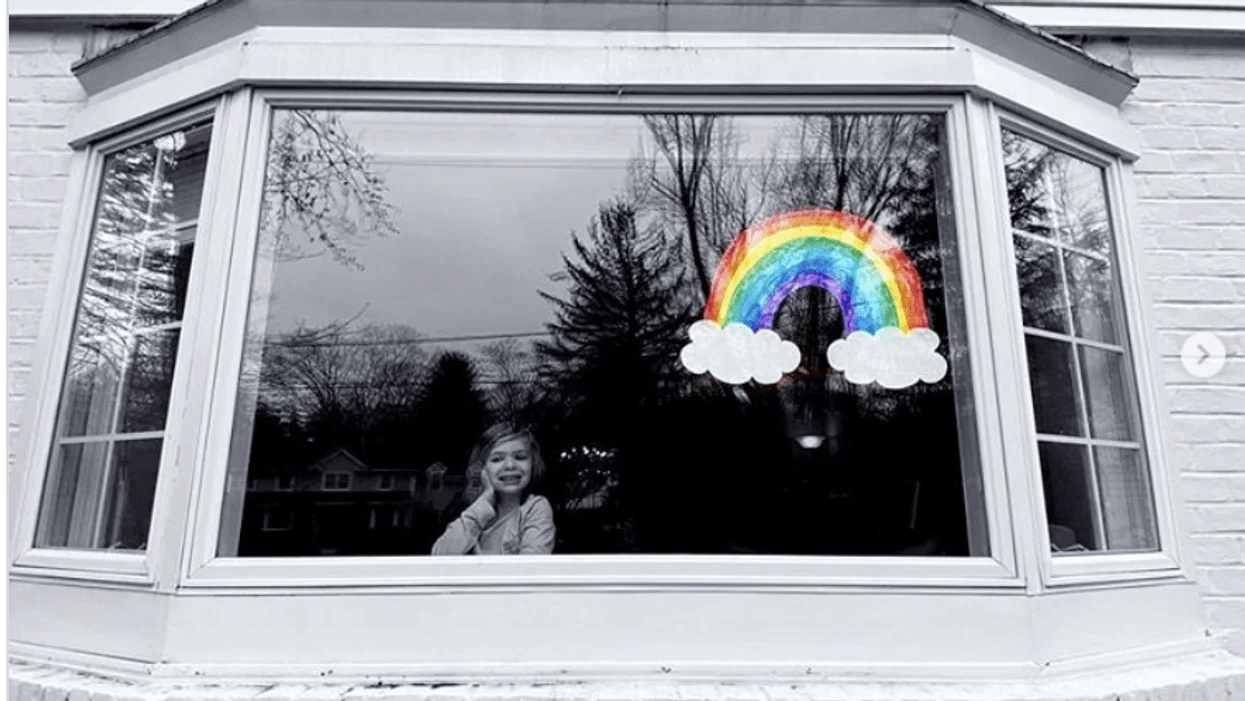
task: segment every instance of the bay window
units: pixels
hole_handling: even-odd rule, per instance
[[[1194,588],[1172,501],[1127,211],[1133,140],[1117,114],[1132,78],[972,4],[801,7],[792,17],[759,3],[747,22],[712,3],[687,4],[705,23],[602,32],[568,9],[597,3],[543,3],[537,30],[487,13],[437,24],[405,3],[389,4],[384,28],[330,0],[303,15],[273,0],[237,0],[201,8],[194,43],[181,20],[79,67],[93,101],[76,124],[82,213],[66,217],[65,290],[47,334],[46,392],[30,413],[12,566],[18,599],[41,616],[112,620],[119,609],[147,616],[126,640],[91,640],[73,649],[105,659],[139,660],[168,675],[396,676],[434,680],[718,672],[821,678],[864,670],[902,676],[1032,676],[1067,660],[1140,659],[1203,646]],[[527,427],[538,444],[557,535],[552,556],[431,556],[432,543],[486,488],[471,445],[493,422]],[[57,656],[64,630],[19,620],[19,654]],[[530,647],[480,644],[481,626]],[[765,634],[740,637],[743,618]]]

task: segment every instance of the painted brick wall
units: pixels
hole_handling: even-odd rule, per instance
[[[24,399],[28,393],[35,342],[45,299],[67,183],[71,152],[65,145],[64,128],[85,99],[85,93],[69,71],[70,63],[82,57],[90,33],[84,29],[23,29],[9,34],[8,95],[8,340],[8,399],[9,464],[14,463],[14,438],[24,414]]]
[[[1171,454],[1181,474],[1186,503],[1185,524],[1191,529],[1209,627],[1228,636],[1230,649],[1245,654],[1245,44],[1202,40],[1188,43],[1133,39],[1128,47],[1132,70],[1143,80],[1125,106],[1125,115],[1143,136],[1144,156],[1136,165],[1141,241],[1146,252],[1169,409]],[[1186,373],[1178,360],[1181,343],[1195,331],[1213,331],[1223,340],[1229,358],[1222,372],[1202,381]]]

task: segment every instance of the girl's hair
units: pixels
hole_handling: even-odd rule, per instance
[[[529,482],[522,496],[524,502],[532,493],[539,493],[545,474],[545,466],[538,443],[531,431],[508,422],[502,422],[493,425],[484,431],[474,445],[468,463],[469,467],[483,468],[490,453],[499,443],[516,438],[524,440],[527,444],[531,459],[531,474]]]

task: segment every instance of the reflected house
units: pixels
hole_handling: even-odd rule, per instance
[[[312,552],[320,554],[363,554],[410,549],[405,543],[413,540],[416,505],[431,505],[442,511],[456,492],[442,487],[444,479],[438,480],[438,489],[419,491],[415,470],[373,469],[346,449],[337,449],[306,467],[250,478],[247,488],[248,497],[242,525],[256,554],[286,555],[296,552]],[[429,504],[427,492],[445,496],[443,502],[435,499]]]

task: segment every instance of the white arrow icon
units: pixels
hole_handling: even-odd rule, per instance
[[[1223,343],[1216,335],[1206,332],[1192,334],[1184,343],[1181,350],[1181,363],[1188,373],[1200,379],[1206,379],[1215,375],[1224,367],[1226,360],[1226,351]]]

